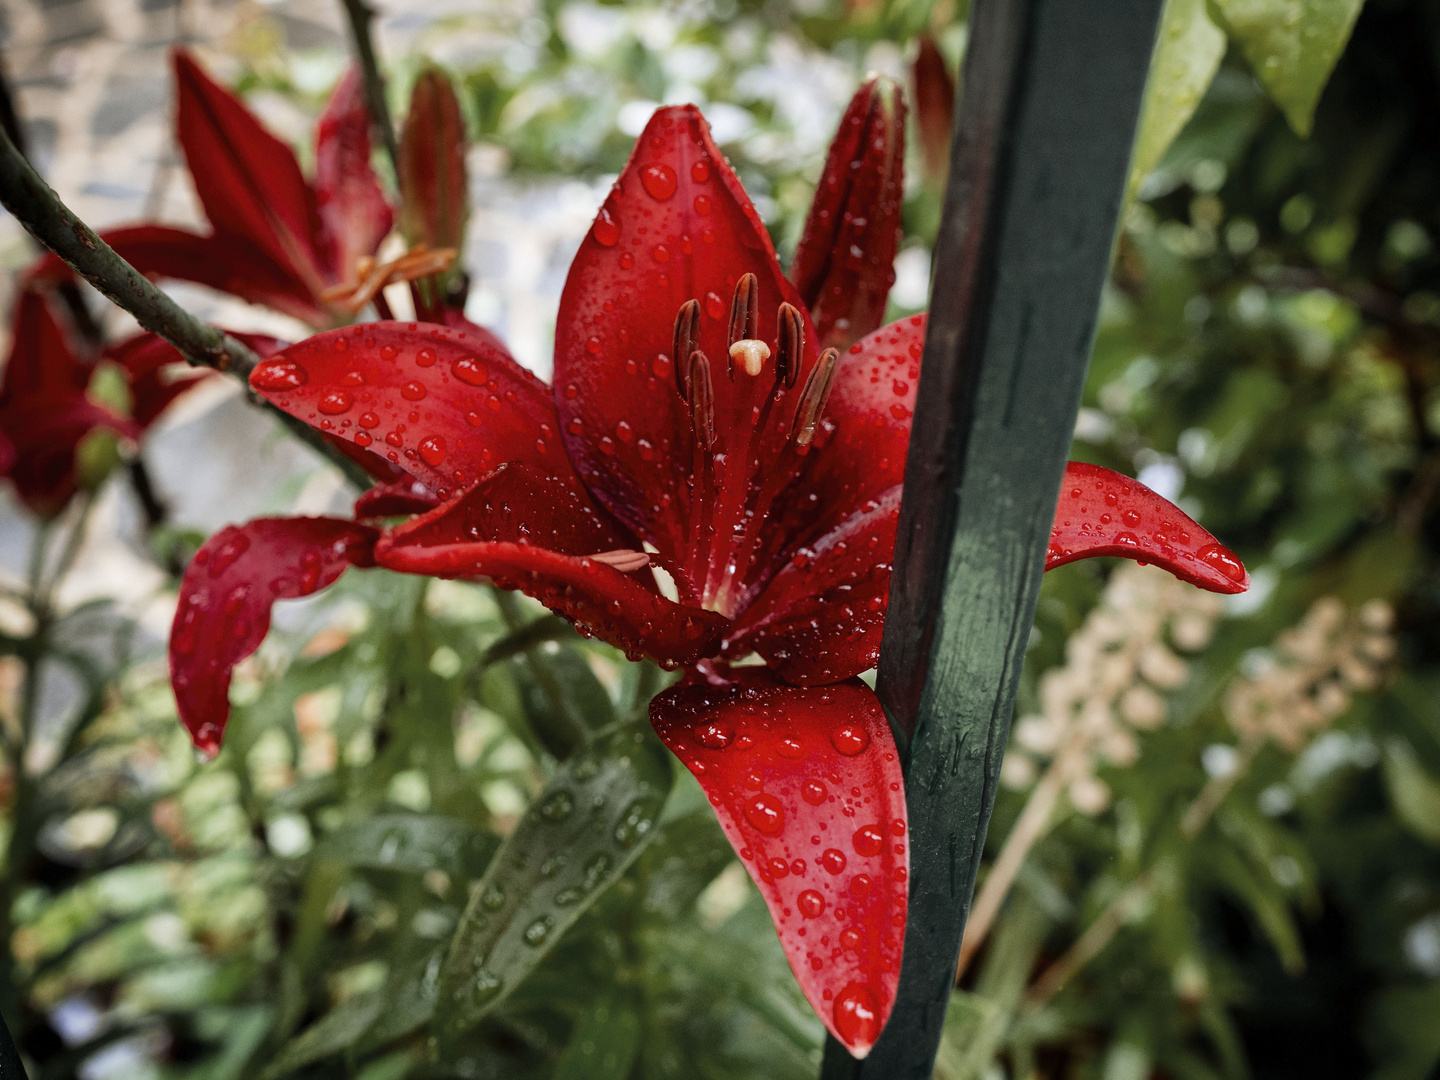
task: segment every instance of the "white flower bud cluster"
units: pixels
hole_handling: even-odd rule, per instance
[[[1188,666],[1175,651],[1193,653],[1205,647],[1223,607],[1219,597],[1179,581],[1158,568],[1127,565],[1114,572],[1099,603],[1067,643],[1065,664],[1046,672],[1040,683],[1041,712],[1018,719],[1002,769],[1001,781],[1016,790],[1032,786],[1045,762],[1062,770],[1066,793],[1075,810],[1088,815],[1098,814],[1109,805],[1110,788],[1094,774],[1099,765],[1129,766],[1140,756],[1135,730],[1150,731],[1164,723],[1169,708],[1164,694],[1180,686],[1188,676]]]
[[[1385,664],[1395,656],[1396,643],[1391,631],[1394,613],[1388,603],[1373,599],[1352,613],[1335,597],[1323,597],[1314,603],[1299,624],[1281,634],[1272,648],[1246,655],[1246,675],[1229,686],[1224,699],[1224,711],[1233,729],[1244,739],[1271,739],[1290,752],[1297,750],[1317,731],[1348,710],[1354,692],[1375,689]]]

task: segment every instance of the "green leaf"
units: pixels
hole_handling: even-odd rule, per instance
[[[1385,743],[1383,761],[1386,786],[1398,818],[1415,835],[1431,844],[1440,846],[1440,782],[1426,771],[1409,745],[1400,739],[1390,739]]]
[[[1162,20],[1156,51],[1153,59],[1131,165],[1130,186],[1131,190],[1158,165],[1165,152],[1193,114],[1214,77],[1225,51],[1225,35],[1207,16],[1205,0],[1168,0]]]
[[[624,1080],[629,1075],[640,1047],[641,1019],[634,1003],[612,995],[598,997],[591,1010],[576,1025],[570,1042],[561,1056],[553,1074],[554,1080]]]
[[[613,724],[617,718],[608,693],[596,677],[580,650],[553,642],[528,650],[525,656],[508,661],[528,724],[549,753],[563,760],[589,737]]]
[[[260,1080],[274,1080],[310,1063],[347,1050],[367,1031],[381,1010],[384,1001],[378,992],[357,995],[347,999],[284,1046],[260,1076]]]
[[[481,876],[498,846],[498,839],[456,819],[437,815],[385,814],[341,828],[327,836],[319,846],[317,854],[352,867],[418,873],[438,869],[455,876],[471,878]]]
[[[473,891],[440,974],[439,1002],[444,1036],[453,1037],[471,1029],[515,989],[585,909],[636,860],[653,834],[652,828],[673,782],[670,757],[644,726],[629,725],[575,754],[527,811]]]
[[[1304,137],[1310,133],[1315,108],[1331,73],[1350,36],[1364,0],[1212,0],[1249,64],[1296,133]]]

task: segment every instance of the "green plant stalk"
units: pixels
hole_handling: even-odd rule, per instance
[[[1099,955],[1148,900],[1160,877],[1155,866],[1143,872],[1112,901],[1069,948],[1041,974],[1026,995],[1024,1008],[1031,1010],[1041,1008],[1081,970]],[[1180,833],[1186,843],[1193,842],[1202,832],[1224,800],[1251,765],[1264,740],[1261,736],[1243,739],[1238,750],[1234,768],[1224,775],[1212,776],[1181,816]]]
[[[526,666],[548,700],[555,713],[563,717],[566,725],[573,730],[575,746],[581,746],[593,740],[593,733],[576,717],[563,691],[537,645],[531,644],[522,650]],[[503,620],[512,635],[529,629],[515,593],[495,587],[492,591]]]
[[[362,0],[343,0],[357,57],[361,67],[367,107],[373,127],[378,131],[398,182],[399,173],[397,140],[385,93],[384,79],[380,72],[371,34],[372,9]]]
[[[132,314],[143,328],[150,330],[176,348],[189,364],[226,372],[246,381],[260,358],[242,342],[192,316],[120,256],[68,208],[29,163],[6,134],[0,131],[0,201],[31,235],[120,308]],[[267,405],[292,433],[333,464],[362,490],[372,484],[368,475],[306,424]]]

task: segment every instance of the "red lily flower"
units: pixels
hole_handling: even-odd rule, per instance
[[[214,231],[208,236],[173,227],[145,224],[112,229],[100,235],[122,256],[147,275],[193,281],[281,311],[317,327],[332,326],[346,314],[324,300],[326,289],[352,281],[361,256],[372,256],[392,227],[394,214],[370,165],[371,142],[359,71],[353,68],[338,84],[319,121],[316,133],[316,174],[308,184],[290,147],[267,131],[236,95],[210,78],[185,50],[175,49],[177,137],[189,163],[195,189]],[[69,279],[70,270],[53,255],[42,258],[30,272],[30,283]]]
[[[828,1028],[858,1056],[870,1049],[893,1005],[903,938],[908,862],[903,781],[892,736],[876,696],[857,676],[877,660],[925,320],[917,316],[874,332],[847,350],[822,349],[797,290],[782,274],[767,232],[693,106],[658,110],[576,256],[560,303],[553,394],[494,343],[466,330],[384,322],[323,333],[282,351],[255,370],[251,385],[282,409],[368,451],[380,451],[421,487],[393,485],[368,510],[434,507],[389,530],[337,519],[263,520],[216,534],[184,577],[170,652],[180,714],[201,747],[218,749],[231,667],[259,643],[273,596],[312,593],[351,564],[486,581],[528,592],[593,636],[686,673],[650,706],[656,732],[697,777],[769,906],[800,984]],[[1243,567],[1194,521],[1134,481],[1095,466],[1070,466],[1048,565],[1101,553],[1147,559],[1208,589],[1237,593],[1247,584]],[[665,569],[676,591],[665,596],[650,567]],[[756,653],[764,664],[735,664]]]

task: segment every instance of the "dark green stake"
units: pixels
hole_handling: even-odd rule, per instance
[[[823,1080],[922,1080],[931,1076],[1008,733],[1018,678],[1029,638],[1049,534],[1083,383],[1163,0],[977,0],[974,6],[944,214],[937,249],[931,314],[911,440],[880,670],[879,694],[899,735],[910,735],[907,788],[911,842],[910,904],[899,994],[888,1025],[867,1060],[856,1063],[833,1038],[826,1047]]]

